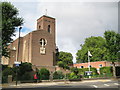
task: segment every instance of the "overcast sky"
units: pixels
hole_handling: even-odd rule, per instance
[[[116,2],[108,2],[111,1],[119,1],[117,0],[106,0],[106,2],[93,2],[95,1],[88,2],[88,0],[84,0],[87,2],[80,2],[77,0],[75,3],[75,0],[71,0],[66,2],[59,0],[62,2],[55,2],[54,0],[50,2],[41,0],[42,1],[36,0],[38,1],[30,0],[29,2],[27,1],[22,2],[19,0],[16,2],[13,0],[8,0],[6,1],[11,1],[13,5],[19,9],[19,16],[24,18],[24,23],[21,35],[23,36],[30,32],[34,30],[36,30],[36,20],[40,17],[45,14],[45,10],[47,9],[47,15],[52,17],[56,18],[56,44],[61,52],[62,51],[73,53],[72,54],[74,58],[73,60],[74,64],[76,61],[75,59],[77,50],[80,49],[80,44],[83,44],[85,39],[86,38],[92,36],[103,36],[104,31],[107,30],[113,30],[118,31],[118,3]],[[16,31],[17,35],[14,39],[18,37],[18,31],[17,33]]]

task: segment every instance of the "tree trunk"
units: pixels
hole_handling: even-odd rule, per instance
[[[112,62],[113,70],[113,77],[116,78],[116,73],[115,62]]]

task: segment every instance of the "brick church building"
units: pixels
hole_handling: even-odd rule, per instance
[[[45,15],[44,15],[38,19],[37,22],[37,30],[33,31],[29,33],[23,37],[20,37],[20,42],[19,57],[18,57],[18,41],[19,39],[17,39],[14,41],[9,45],[10,53],[10,58],[4,58],[3,56],[2,60],[2,64],[6,64],[10,66],[13,66],[14,62],[14,61],[18,60],[17,61],[22,62],[27,62],[32,63],[33,66],[42,67],[51,67],[55,65],[56,63],[56,42],[55,44],[56,39],[55,32],[56,34],[55,26],[56,22],[55,24],[55,18],[50,17]],[[17,60],[17,56],[18,58]]]

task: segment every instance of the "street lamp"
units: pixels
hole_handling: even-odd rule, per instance
[[[19,55],[20,43],[20,32],[22,28],[20,25],[19,29],[19,33],[18,44],[18,49],[16,63],[17,61],[16,66],[16,87],[17,85],[17,75],[18,77],[17,71],[17,67],[20,65],[18,63]]]
[[[20,32],[22,28],[23,27],[19,27],[19,33],[18,44],[18,49],[17,56],[17,60],[16,60],[17,62],[19,57],[19,53],[20,43]]]

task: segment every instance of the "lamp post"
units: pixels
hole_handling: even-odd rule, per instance
[[[20,43],[20,31],[22,28],[23,27],[19,27],[19,33],[18,44],[18,49],[17,56],[17,60],[16,60],[17,62],[19,57],[19,53]]]
[[[20,31],[22,28],[23,27],[19,27],[19,32],[18,45],[18,49],[16,62],[17,62],[19,58],[19,54],[20,44]],[[17,76],[18,76],[17,72],[17,68],[19,65],[20,64],[16,64],[16,87],[17,85],[17,80],[18,80]]]

